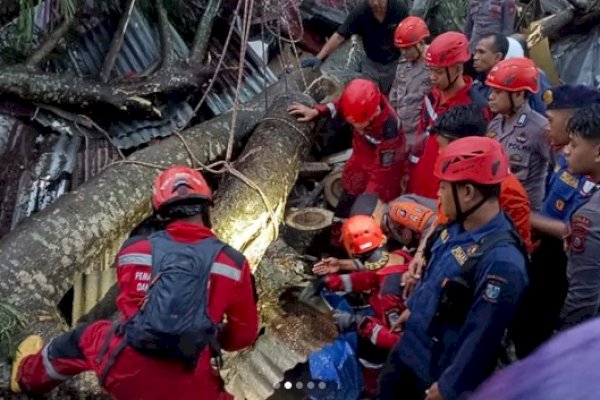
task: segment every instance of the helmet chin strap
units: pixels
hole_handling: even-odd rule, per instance
[[[451,78],[449,70],[449,67],[445,67],[446,76],[449,83],[443,90],[444,91],[446,91],[453,87],[454,85],[457,81],[459,77],[459,75],[458,73],[454,79]]]
[[[451,186],[453,198],[454,203],[456,212],[456,216],[455,220],[462,224],[466,219],[469,216],[479,209],[484,203],[488,200],[489,196],[483,196],[482,199],[473,206],[467,210],[463,212],[461,208],[458,196],[457,184],[453,182]]]

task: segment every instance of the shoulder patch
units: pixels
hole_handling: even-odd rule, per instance
[[[448,241],[449,235],[447,229],[445,229],[441,232],[440,236],[440,240],[441,238],[442,243],[446,243]]]
[[[488,301],[489,302],[496,303],[500,297],[501,291],[502,290],[499,282],[494,280],[489,280],[486,286],[483,296],[484,300]]]
[[[517,122],[515,126],[519,127],[523,127],[527,124],[528,120],[528,115],[524,113],[523,112],[518,118]]]
[[[585,251],[586,240],[591,226],[591,220],[583,216],[579,215],[572,216],[571,227],[570,250],[573,253],[581,253]]]

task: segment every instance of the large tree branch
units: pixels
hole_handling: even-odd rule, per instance
[[[201,65],[206,54],[213,26],[218,12],[220,8],[221,0],[209,0],[209,2],[200,21],[199,21],[195,36],[190,53],[190,65]]]
[[[53,30],[43,43],[28,57],[25,63],[26,67],[31,68],[36,67],[47,55],[53,51],[60,41],[70,29],[77,17],[74,16],[70,18],[65,18],[57,28]]]
[[[175,54],[173,48],[173,40],[170,29],[168,15],[162,0],[156,0],[159,20],[159,31],[161,50],[161,69],[169,69],[173,65],[175,58]]]
[[[103,82],[108,82],[117,57],[121,49],[130,19],[135,6],[136,0],[128,0],[124,11],[120,19],[117,29],[113,35],[109,48],[104,60],[100,73],[100,80]]]

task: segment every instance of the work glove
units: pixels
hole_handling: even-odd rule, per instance
[[[316,57],[313,57],[302,60],[300,64],[301,68],[306,68],[310,67],[314,69],[318,69],[322,64],[324,62],[320,59]]]
[[[337,327],[339,332],[342,333],[350,331],[356,330],[357,322],[357,316],[348,312],[344,312],[336,311],[333,315],[334,322]]]

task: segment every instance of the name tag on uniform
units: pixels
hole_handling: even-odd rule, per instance
[[[577,178],[576,178],[567,171],[565,171],[560,175],[560,180],[570,186],[576,189],[578,188],[578,182]]]
[[[468,257],[464,250],[459,246],[455,246],[451,251],[451,252],[461,267],[462,266],[463,266],[466,261],[467,261]]]

